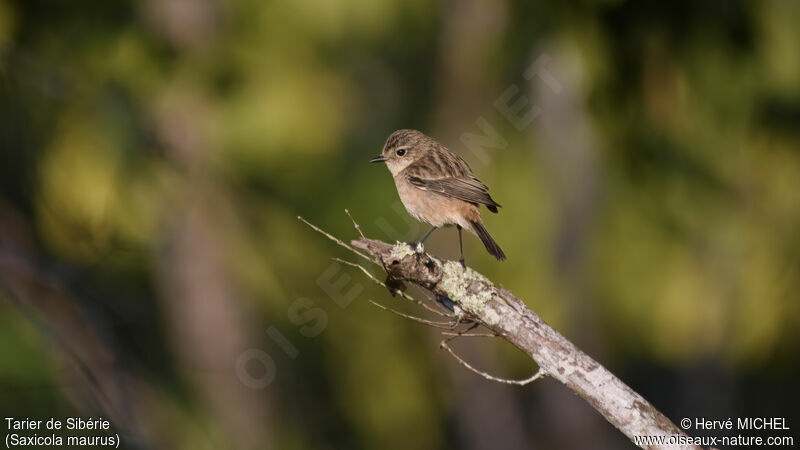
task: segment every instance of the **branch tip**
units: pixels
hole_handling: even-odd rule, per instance
[[[366,238],[362,231],[360,226],[355,220],[348,209],[346,207],[345,209],[346,214],[350,217],[350,218],[355,228],[363,240],[364,239]]]
[[[323,230],[315,225],[311,223],[301,216],[297,218],[303,222],[314,230],[322,234],[339,245],[347,249],[357,255],[373,263],[378,264],[376,260],[367,256],[361,252],[355,249],[338,238]]]

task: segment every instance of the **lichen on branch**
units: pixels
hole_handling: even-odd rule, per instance
[[[484,306],[492,297],[492,291],[495,287],[486,277],[469,267],[463,267],[459,262],[451,261],[446,261],[442,266],[442,274],[437,286],[446,296],[465,311],[475,316],[481,316],[484,310]]]

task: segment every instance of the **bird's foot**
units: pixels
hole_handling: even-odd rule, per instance
[[[424,246],[422,242],[408,242],[407,244],[417,253],[423,253],[424,251]]]
[[[466,269],[465,261],[462,257],[460,260],[459,258],[459,262],[464,270],[465,269]]]

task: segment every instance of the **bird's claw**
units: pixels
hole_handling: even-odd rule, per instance
[[[424,244],[420,242],[409,242],[407,243],[416,253],[420,253],[424,252]]]

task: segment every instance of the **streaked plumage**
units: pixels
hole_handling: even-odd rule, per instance
[[[506,256],[486,230],[482,222],[478,205],[482,204],[495,214],[500,205],[492,199],[486,186],[474,176],[468,164],[460,157],[454,154],[435,140],[416,130],[398,130],[389,136],[380,157],[373,159],[374,162],[385,161],[395,180],[399,196],[409,213],[417,219],[437,227],[456,225],[467,229],[480,238],[489,253],[500,260],[504,260]]]

